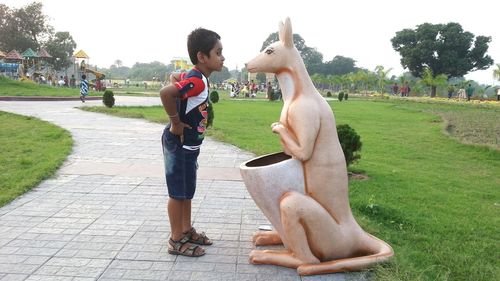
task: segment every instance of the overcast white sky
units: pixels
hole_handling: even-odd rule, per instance
[[[246,62],[257,54],[268,35],[278,30],[278,23],[287,17],[291,17],[293,32],[301,35],[307,46],[315,48],[322,53],[325,62],[337,55],[349,57],[357,61],[356,66],[373,70],[378,65],[393,69],[389,75],[400,75],[403,71],[398,53],[392,49],[390,40],[396,32],[405,28],[414,29],[417,25],[427,22],[435,24],[440,23],[459,22],[465,30],[477,35],[491,36],[488,53],[496,63],[500,63],[500,30],[498,22],[499,14],[491,0],[459,1],[444,0],[394,1],[353,0],[349,1],[325,0],[306,0],[301,2],[286,0],[253,0],[249,1],[211,0],[162,1],[158,0],[123,1],[95,0],[43,0],[43,11],[50,19],[49,23],[58,31],[69,31],[78,45],[76,50],[83,49],[90,57],[90,63],[107,68],[118,59],[126,66],[131,66],[136,62],[160,61],[168,65],[172,57],[187,57],[186,38],[190,31],[198,27],[211,29],[219,33],[224,48],[225,66],[231,69],[241,69]],[[465,77],[484,83],[493,84],[492,69],[471,73]],[[0,0],[5,5],[17,8],[33,2],[33,0]]]

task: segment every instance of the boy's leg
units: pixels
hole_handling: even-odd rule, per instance
[[[191,200],[183,200],[182,205],[183,203],[182,208],[182,232],[185,233],[191,230],[192,227],[191,222],[191,206],[192,208]]]
[[[182,238],[183,234],[183,212],[184,208],[183,207],[183,201],[186,201],[184,200],[179,200],[171,198],[169,198],[167,207],[170,225],[171,227],[171,238],[176,241],[178,241]]]
[[[201,245],[212,245],[213,242],[206,236],[204,232],[197,232],[193,227],[191,222],[192,204],[192,200],[183,200],[182,205],[182,236],[186,235],[190,235],[189,241],[196,244]]]
[[[195,244],[189,242],[187,237],[185,237],[182,231],[182,227],[184,219],[184,213],[185,205],[191,206],[190,202],[186,205],[186,201],[192,201],[190,200],[180,200],[169,198],[167,207],[168,213],[171,229],[171,236],[169,242],[168,241],[169,246],[168,253],[178,255],[183,255],[192,257],[196,257],[201,256],[205,254],[205,250],[201,247]]]

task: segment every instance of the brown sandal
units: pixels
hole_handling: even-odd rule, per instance
[[[190,230],[182,234],[186,235],[183,237],[187,237],[189,242],[200,245],[211,245],[214,243],[206,236],[205,232],[197,233],[195,228],[193,226]],[[196,238],[196,239],[194,238],[195,236]]]
[[[174,241],[171,237],[169,240],[169,244],[168,253],[174,255],[181,255],[191,257],[198,257],[202,256],[206,253],[205,252],[203,248],[199,246],[189,242],[189,240],[188,236],[184,236],[181,240],[177,241]]]

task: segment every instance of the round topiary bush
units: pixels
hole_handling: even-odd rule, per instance
[[[219,95],[217,91],[212,91],[210,95],[210,101],[213,103],[217,103],[219,100]]]
[[[329,90],[326,95],[327,97],[331,97],[332,95],[332,94]]]
[[[354,163],[361,158],[359,151],[361,150],[362,144],[360,137],[353,128],[346,124],[337,125],[337,131],[339,139],[346,161],[347,166]]]
[[[106,90],[103,95],[103,102],[106,107],[110,108],[114,106],[115,102],[115,100],[113,92],[110,90]]]
[[[344,92],[342,91],[340,92],[339,92],[338,96],[338,100],[341,101],[343,100],[344,96]]]
[[[282,99],[281,98],[282,92],[281,94],[281,89],[277,89],[276,92],[275,90],[272,96],[272,100],[274,101]]]
[[[215,116],[214,115],[214,108],[212,103],[210,101],[209,104],[207,108],[207,114],[208,112],[207,121],[207,128],[213,125],[213,121]]]

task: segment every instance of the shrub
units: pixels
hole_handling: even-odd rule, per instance
[[[219,95],[217,91],[212,91],[210,95],[210,101],[213,103],[217,103],[219,100]]]
[[[272,99],[273,101],[281,99],[281,94],[282,96],[281,89],[277,89],[276,92],[275,90],[272,96]]]
[[[210,101],[207,108],[208,117],[207,118],[207,128],[213,125],[214,115],[214,110],[213,105]]]
[[[106,107],[110,108],[114,106],[115,102],[115,100],[113,92],[110,90],[106,90],[103,95],[103,102]]]
[[[342,91],[340,92],[339,92],[338,96],[338,100],[341,101],[343,100],[344,96],[344,92]]]
[[[359,152],[362,146],[362,142],[360,141],[360,137],[353,128],[346,124],[337,125],[337,131],[339,139],[346,161],[347,166],[352,164],[361,158]]]
[[[348,93],[345,93],[344,97],[344,101],[345,99],[347,102],[348,98]]]
[[[332,94],[329,90],[326,95],[327,97],[331,97],[332,95]]]

